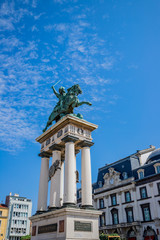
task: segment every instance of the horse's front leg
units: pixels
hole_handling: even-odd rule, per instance
[[[90,102],[82,101],[83,102],[79,102],[77,103],[77,107],[78,107],[84,104],[91,106],[92,104]]]

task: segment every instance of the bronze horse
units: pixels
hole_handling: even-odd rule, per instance
[[[78,84],[74,85],[70,88],[66,90],[68,92],[61,96],[61,102],[59,101],[54,108],[51,114],[50,115],[45,128],[43,130],[44,133],[50,125],[51,125],[54,120],[57,122],[58,121],[64,116],[68,114],[73,114],[73,111],[75,107],[78,107],[84,104],[91,106],[92,104],[89,102],[84,101],[80,102],[77,96],[80,94],[82,94],[82,91],[79,85]],[[57,92],[55,90],[53,86],[53,90],[56,95],[57,96],[58,96]],[[81,116],[79,115],[81,114],[77,114],[77,117]],[[65,92],[64,89],[63,91]],[[62,89],[61,87],[60,89]]]

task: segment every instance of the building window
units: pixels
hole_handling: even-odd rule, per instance
[[[140,187],[140,193],[141,199],[143,199],[147,198],[147,192],[146,187],[142,187],[141,189]]]
[[[0,228],[1,226],[1,219],[0,221]]]
[[[126,211],[127,222],[130,223],[134,221],[133,216],[133,208],[127,208],[125,209]]]
[[[138,173],[138,177],[139,179],[143,179],[144,177],[144,169],[140,169],[136,172]]]
[[[104,208],[104,199],[99,199],[99,207],[100,209]]]
[[[158,193],[160,196],[160,182],[158,183],[157,184]]]
[[[156,163],[155,165],[154,163],[154,166],[156,174],[160,173],[160,163]]]
[[[149,204],[144,204],[142,205],[141,205],[143,217],[144,222],[145,221],[150,221],[151,220],[151,216]]]
[[[117,204],[116,194],[112,194],[114,195],[111,195],[111,202],[112,206],[118,205]]]
[[[140,169],[136,172],[138,173],[138,177],[139,179],[143,179],[144,177],[144,169]]]
[[[100,216],[100,224],[101,228],[103,226],[105,226],[105,213],[101,213],[103,214]]]
[[[0,216],[2,216],[2,211],[0,211]]]
[[[131,195],[129,191],[127,192],[125,192],[125,200],[126,202],[130,202],[131,200]]]
[[[112,221],[113,225],[115,225],[119,223],[118,214],[118,210],[116,209],[112,209],[111,211],[112,217]]]

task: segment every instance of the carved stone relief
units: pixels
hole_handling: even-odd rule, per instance
[[[107,186],[112,185],[116,185],[121,181],[120,177],[120,173],[114,170],[114,168],[109,168],[109,173],[106,173],[103,178],[104,178],[104,185]]]
[[[56,160],[52,165],[49,170],[49,180],[51,180],[51,179],[54,175],[57,170],[60,169],[61,169],[60,166],[60,160]]]

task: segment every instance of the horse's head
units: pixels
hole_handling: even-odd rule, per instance
[[[74,85],[66,91],[68,91],[68,93],[71,93],[77,95],[82,94],[82,91],[79,85],[77,84]]]

